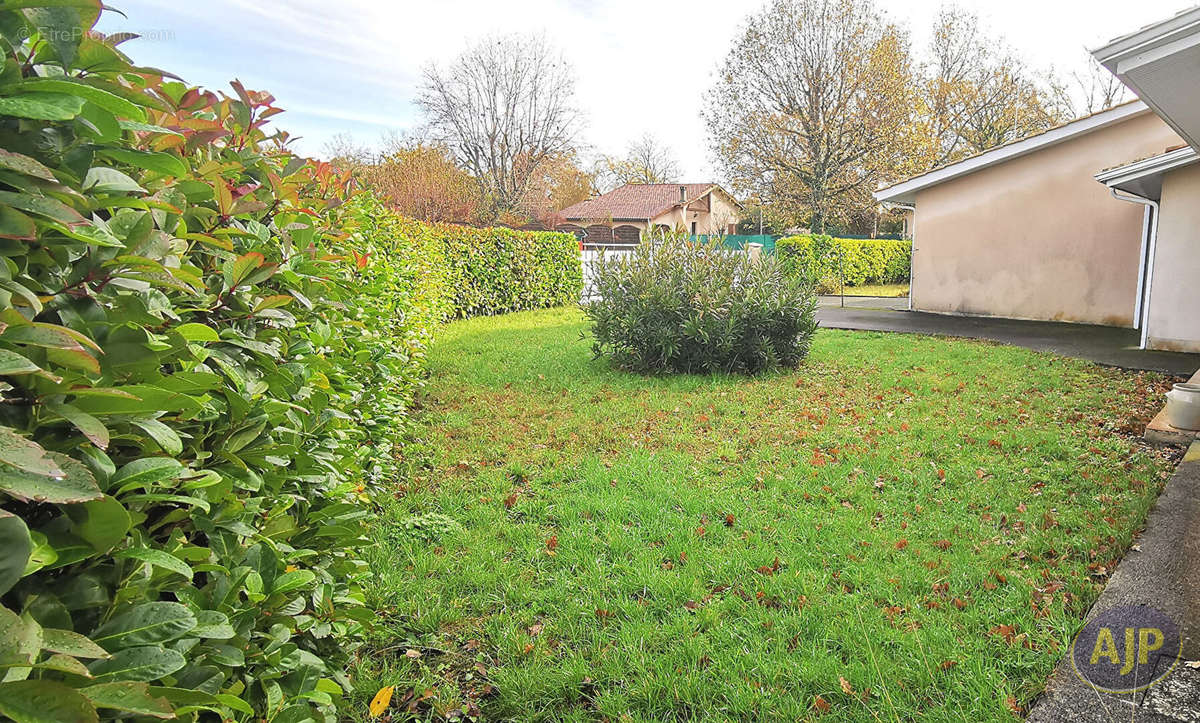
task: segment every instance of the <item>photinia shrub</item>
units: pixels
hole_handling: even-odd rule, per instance
[[[817,326],[815,315],[817,300],[809,284],[798,276],[786,273],[772,254],[755,261],[746,252],[724,249],[719,242],[693,242],[669,235],[661,240],[646,241],[626,255],[603,255],[593,266],[593,299],[583,305],[594,339],[593,350],[597,357],[608,357],[618,366],[638,372],[755,373],[798,365],[806,355]]]
[[[205,92],[131,63],[111,39],[90,31],[100,12],[99,2],[4,3],[0,13],[0,551],[0,714],[19,722],[130,717],[255,721],[337,720],[337,704],[347,686],[341,668],[372,615],[361,603],[362,547],[374,474],[386,474],[395,429],[369,424],[386,411],[407,411],[380,396],[413,388],[426,325],[443,312],[417,312],[395,332],[374,322],[424,303],[418,290],[360,305],[364,289],[390,295],[389,277],[372,270],[369,248],[357,249],[345,206],[348,179],[286,151],[286,134],[267,132],[267,121],[278,112],[269,96],[234,84],[232,97]]]

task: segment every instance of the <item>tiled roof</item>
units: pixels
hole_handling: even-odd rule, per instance
[[[712,183],[675,184],[628,184],[603,195],[572,205],[560,211],[559,215],[569,220],[590,219],[652,219],[669,210],[680,203],[680,187],[686,188],[687,201],[691,202],[717,186]]]

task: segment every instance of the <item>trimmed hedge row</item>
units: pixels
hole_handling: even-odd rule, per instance
[[[291,154],[266,122],[278,111],[271,96],[234,84],[232,96],[213,94],[132,65],[111,40],[90,31],[100,12],[47,1],[51,8],[0,9],[0,47],[6,58],[0,112],[0,475],[0,711],[19,723],[145,717],[203,720],[335,721],[348,684],[342,668],[375,614],[364,605],[361,587],[373,490],[365,467],[387,453],[388,436],[366,422],[388,412],[379,398],[407,394],[413,380],[406,361],[387,358],[402,327],[380,322],[372,295],[384,287],[366,271],[368,255],[348,238],[343,203],[351,188],[349,177]]]
[[[438,224],[421,231],[433,235],[441,241],[450,292],[451,315],[458,317],[489,315],[569,304],[578,302],[583,286],[579,244],[575,236],[567,233],[519,231],[506,228],[476,228],[443,224]]]
[[[880,239],[841,239],[823,235],[802,235],[779,239],[776,243],[776,252],[787,267],[816,281],[828,278],[837,278],[843,274],[847,287],[873,283],[878,284],[901,283],[909,280],[912,242]]]

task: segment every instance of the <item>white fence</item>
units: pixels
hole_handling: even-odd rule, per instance
[[[594,287],[594,269],[602,255],[608,259],[630,255],[639,244],[615,244],[593,245],[584,244],[580,253],[583,276],[583,288],[582,300],[586,302],[596,298],[597,294]],[[761,254],[762,244],[750,243],[745,250],[737,250],[729,249],[725,252],[732,254],[748,253],[755,260]]]

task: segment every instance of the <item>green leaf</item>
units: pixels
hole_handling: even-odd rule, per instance
[[[25,11],[26,16],[37,29],[43,40],[49,43],[55,50],[63,66],[69,68],[74,64],[78,46],[90,24],[84,22],[78,8],[70,6],[50,6],[39,4]]]
[[[176,455],[180,454],[183,449],[182,441],[176,432],[167,425],[156,419],[146,418],[131,420],[132,424],[138,426],[150,436],[167,454]]]
[[[288,572],[278,577],[270,591],[271,594],[282,594],[306,586],[315,580],[315,574],[307,570],[299,570]]]
[[[58,559],[58,551],[50,543],[46,535],[36,530],[30,530],[30,537],[33,543],[33,548],[28,562],[24,571],[24,575],[28,576],[41,569],[55,563]]]
[[[69,655],[59,654],[54,654],[47,659],[35,665],[36,669],[45,669],[68,673],[81,676],[89,679],[91,675],[87,667],[77,659]]]
[[[231,289],[237,286],[253,271],[261,266],[265,260],[264,256],[257,252],[249,252],[225,264],[224,274],[227,285]]]
[[[107,157],[133,166],[165,175],[178,178],[187,176],[189,172],[187,166],[182,159],[169,153],[144,151],[124,148],[106,148],[99,149],[100,154]]]
[[[7,205],[0,205],[0,238],[5,238],[19,240],[35,240],[37,236],[37,227],[33,219],[21,212]]]
[[[176,131],[164,127],[151,124],[133,121],[119,120],[120,127],[124,130],[140,132],[158,133],[162,133],[170,135],[181,136],[182,134]]]
[[[130,548],[115,552],[114,557],[120,559],[134,559],[178,574],[192,580],[193,570],[183,561],[173,555],[161,550],[150,548]]]
[[[51,452],[46,455],[59,471],[57,476],[36,474],[0,465],[0,490],[18,499],[67,504],[99,499],[103,496],[91,472],[80,462],[64,454]]]
[[[91,701],[95,707],[167,719],[174,718],[175,714],[171,704],[164,698],[156,698],[151,695],[149,686],[144,682],[119,681],[94,685],[80,689],[80,693]]]
[[[67,420],[89,439],[93,444],[102,449],[106,449],[110,439],[108,430],[99,419],[78,409],[72,405],[47,401],[44,407]]]
[[[57,183],[57,179],[49,168],[30,156],[6,150],[0,149],[0,168],[11,170],[26,175]]]
[[[206,610],[196,611],[197,625],[190,633],[190,637],[196,637],[212,639],[228,639],[234,637],[236,633],[225,614],[218,611]]]
[[[0,97],[0,115],[47,121],[66,121],[74,119],[81,113],[84,105],[84,99],[65,95],[50,93],[24,93],[16,96]]]
[[[190,342],[213,342],[220,341],[220,337],[216,331],[206,325],[198,323],[186,323],[170,329],[179,334],[185,339]]]
[[[19,616],[0,605],[0,658],[11,660],[32,661],[42,648],[42,627],[27,614]],[[28,677],[31,670],[29,667],[10,667],[0,679],[4,681],[23,680]]]
[[[115,169],[104,167],[91,167],[86,175],[83,186],[84,190],[96,193],[143,193],[147,192],[137,182],[124,173]]]
[[[109,653],[87,637],[73,631],[50,628],[43,628],[43,649],[53,652],[84,658],[109,658]]]
[[[25,680],[13,682],[0,683],[0,712],[17,723],[89,723],[98,721],[96,710],[88,699],[74,689],[62,683],[48,680]]]
[[[184,635],[197,626],[197,618],[185,605],[172,602],[158,601],[140,604],[115,617],[92,634],[91,639],[109,650],[113,650],[171,641]]]
[[[110,485],[125,490],[155,486],[162,482],[177,480],[184,470],[183,465],[173,458],[167,457],[149,457],[136,460],[125,465],[110,479]]]
[[[34,91],[41,95],[46,92],[60,93],[80,101],[82,110],[82,101],[86,100],[121,117],[140,122],[146,122],[144,110],[125,99],[102,89],[71,80],[56,78],[29,78],[17,85],[16,89],[22,92]]]
[[[52,198],[35,196],[9,191],[0,191],[0,202],[24,211],[49,218],[70,225],[84,223],[85,219],[74,209]]]
[[[101,499],[65,507],[65,511],[71,522],[71,532],[88,543],[98,552],[107,552],[123,540],[131,525],[131,518],[124,506],[112,496],[105,496]]]
[[[3,552],[0,556],[0,595],[6,594],[23,575],[33,550],[33,545],[28,528],[22,519],[0,508],[0,548]]]
[[[18,434],[13,430],[7,427],[0,427],[0,461],[21,471],[43,476],[56,475],[62,475],[63,471],[41,446]]]
[[[89,668],[96,680],[105,682],[118,680],[152,682],[179,670],[186,664],[184,657],[177,651],[157,646],[141,646],[128,648],[118,651],[112,658],[94,662]]]
[[[53,349],[82,350],[78,337],[70,333],[66,328],[58,325],[39,323],[11,326],[0,333],[0,337],[7,342]]]

